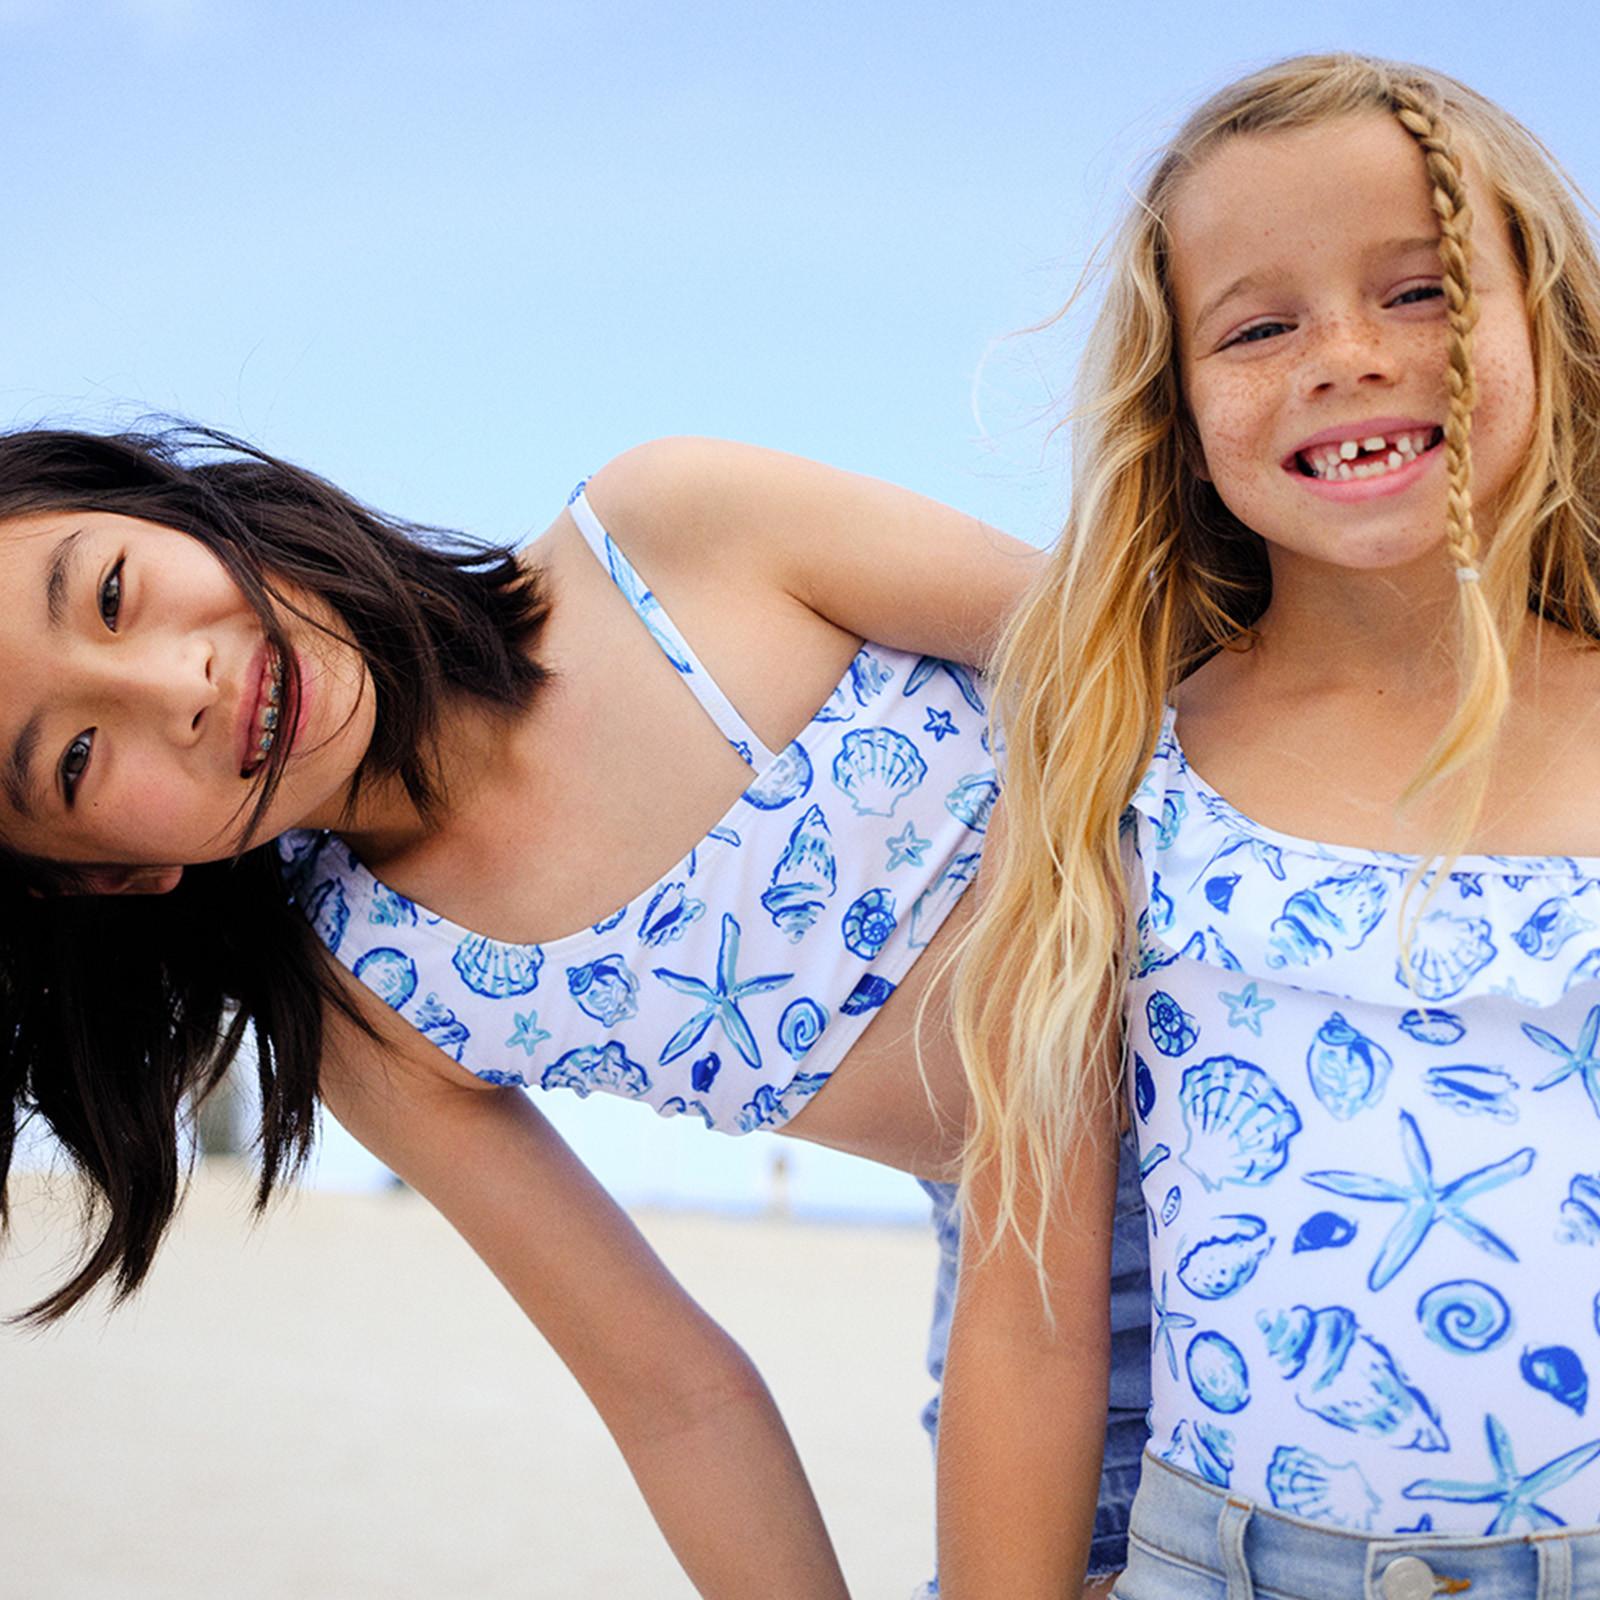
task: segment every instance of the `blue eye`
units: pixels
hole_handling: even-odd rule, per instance
[[[100,586],[98,597],[99,614],[109,631],[116,632],[122,600],[122,573],[125,558],[119,558]]]
[[[1390,303],[1396,305],[1421,303],[1425,300],[1439,298],[1443,295],[1442,284],[1425,284],[1403,291]]]
[[[1263,337],[1275,336],[1278,331],[1290,329],[1290,325],[1282,322],[1268,322],[1251,326],[1227,341],[1222,348],[1230,348],[1237,345],[1262,341]]]
[[[88,767],[92,752],[95,729],[82,732],[70,742],[62,756],[59,769],[62,787],[67,806],[71,807],[75,799],[77,787]]]

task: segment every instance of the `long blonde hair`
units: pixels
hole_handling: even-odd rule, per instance
[[[1168,697],[1186,673],[1221,647],[1247,639],[1271,597],[1265,547],[1191,467],[1196,448],[1179,389],[1165,222],[1182,179],[1226,139],[1375,112],[1393,115],[1416,141],[1438,225],[1447,318],[1447,553],[1457,570],[1478,577],[1458,584],[1460,701],[1407,794],[1454,775],[1460,795],[1441,854],[1458,852],[1478,813],[1488,757],[1506,706],[1517,619],[1528,608],[1587,638],[1600,638],[1600,268],[1572,186],[1534,135],[1473,90],[1429,69],[1342,54],[1291,58],[1233,84],[1198,107],[1158,159],[1107,260],[1108,288],[1081,367],[1073,435],[1074,490],[1065,531],[1047,571],[1002,638],[994,675],[994,717],[1005,734],[1005,834],[988,863],[986,898],[959,956],[955,1022],[974,1097],[965,1176],[997,1164],[1000,1230],[1033,1219],[1023,1238],[1038,1262],[1052,1194],[1082,1132],[1099,1121],[1117,1093],[1127,928],[1118,824],[1155,747]],[[1497,536],[1482,550],[1472,521],[1470,427],[1473,398],[1470,215],[1458,149],[1464,149],[1504,214],[1525,286],[1537,384],[1534,440],[1497,508]]]

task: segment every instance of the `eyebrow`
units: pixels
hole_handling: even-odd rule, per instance
[[[36,711],[20,731],[0,769],[0,785],[14,810],[31,820],[36,812],[39,796],[37,780],[32,768],[42,729],[42,714]],[[72,572],[83,530],[77,529],[57,541],[47,562],[45,582],[46,613],[51,631],[59,630],[65,619]]]

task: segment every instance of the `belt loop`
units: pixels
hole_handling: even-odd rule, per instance
[[[1253,1509],[1249,1502],[1230,1499],[1226,1500],[1218,1518],[1217,1535],[1223,1573],[1227,1582],[1226,1600],[1254,1600],[1254,1588],[1244,1550],[1245,1534]]]
[[[1534,1539],[1538,1568],[1538,1583],[1537,1600],[1572,1600],[1572,1550],[1569,1538],[1565,1534]]]

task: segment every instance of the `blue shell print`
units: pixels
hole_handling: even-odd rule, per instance
[[[924,949],[951,908],[976,877],[981,859],[979,852],[969,852],[955,856],[928,887],[918,896],[912,907],[908,943],[912,949]]]
[[[637,1014],[638,981],[621,956],[613,953],[602,956],[592,963],[566,969],[568,990],[582,1011],[609,1029]]]
[[[1407,1380],[1384,1347],[1362,1331],[1350,1309],[1333,1305],[1315,1310],[1301,1304],[1273,1316],[1261,1311],[1255,1319],[1265,1339],[1267,1351],[1282,1376],[1293,1382],[1297,1404],[1336,1427],[1369,1438],[1384,1440],[1394,1447],[1431,1451],[1448,1449],[1448,1439],[1433,1403]]]
[[[313,928],[332,954],[337,952],[348,924],[349,916],[348,905],[338,880],[330,879],[319,886],[312,894],[306,904],[305,913]]]
[[[813,772],[810,760],[803,746],[797,740],[780,752],[757,780],[742,795],[743,800],[759,810],[779,810],[800,798],[810,790],[813,780]]]
[[[1530,1386],[1547,1394],[1580,1416],[1585,1412],[1588,1395],[1587,1375],[1582,1361],[1577,1352],[1566,1346],[1554,1345],[1523,1351],[1518,1368],[1523,1378]]]
[[[761,903],[775,925],[792,942],[798,942],[815,923],[827,900],[835,894],[837,868],[830,830],[822,810],[814,803],[804,812],[792,830],[787,845],[773,869],[769,886],[761,895]]]
[[[399,1011],[415,992],[418,982],[417,970],[411,958],[402,951],[393,948],[379,947],[366,952],[353,964],[353,974],[370,988],[381,999],[392,1008]]]
[[[896,988],[895,984],[878,975],[868,973],[860,979],[840,1007],[841,1014],[851,1016],[861,1015],[876,1009],[884,1004]]]
[[[1568,1196],[1560,1205],[1560,1225],[1557,1236],[1561,1242],[1591,1245],[1600,1240],[1600,1175],[1577,1173],[1569,1182]]]
[[[569,1087],[582,1099],[597,1090],[615,1093],[633,1098],[643,1096],[650,1087],[650,1076],[642,1065],[628,1057],[622,1043],[612,1040],[602,1045],[578,1048],[564,1054],[541,1075],[540,1086],[545,1089]]]
[[[1379,1103],[1394,1062],[1384,1047],[1349,1024],[1341,1013],[1333,1012],[1318,1031],[1307,1054],[1306,1063],[1311,1086],[1319,1101],[1336,1119],[1346,1120]]]
[[[1333,1211],[1321,1211],[1308,1218],[1296,1232],[1292,1247],[1294,1254],[1346,1246],[1356,1237],[1358,1229],[1356,1223]]]
[[[1177,1269],[1178,1279],[1190,1293],[1203,1300],[1219,1300],[1232,1295],[1249,1282],[1274,1242],[1263,1219],[1252,1214],[1218,1216],[1212,1224],[1216,1231],[1183,1251]]]
[[[1000,792],[1000,785],[992,775],[975,774],[963,777],[946,797],[945,806],[951,814],[975,832],[984,833]]]
[[[1595,923],[1577,911],[1570,896],[1556,896],[1543,901],[1512,935],[1513,940],[1524,953],[1537,960],[1551,961],[1568,941],[1580,933],[1594,929]]]
[[[1424,1074],[1424,1085],[1432,1097],[1462,1115],[1485,1115],[1496,1120],[1509,1122],[1517,1120],[1520,1111],[1510,1096],[1519,1088],[1517,1081],[1501,1068],[1469,1064],[1430,1067]]]
[[[811,998],[807,997],[792,1002],[786,1007],[778,1026],[779,1043],[792,1059],[798,1061],[807,1053],[821,1036],[829,1021],[827,1009]]]
[[[1381,920],[1388,901],[1389,886],[1379,868],[1369,865],[1332,874],[1289,896],[1280,917],[1273,922],[1268,965],[1274,968],[1309,965],[1329,957],[1335,948],[1350,952],[1361,946]]]
[[[1290,1141],[1302,1129],[1300,1115],[1263,1070],[1233,1056],[1219,1055],[1186,1069],[1180,1084],[1179,1101],[1189,1139],[1179,1159],[1202,1180],[1209,1191],[1226,1184],[1262,1185],[1276,1175],[1287,1162]]]
[[[1450,1011],[1436,1008],[1412,1008],[1404,1012],[1399,1023],[1400,1029],[1416,1041],[1442,1047],[1454,1045],[1465,1035],[1466,1029],[1460,1018]]]
[[[970,669],[959,663],[933,656],[921,656],[913,668],[902,691],[903,696],[911,696],[938,672],[942,671],[955,686],[971,710],[983,716],[986,706],[978,688],[976,678]]]
[[[1471,980],[1494,960],[1497,954],[1489,923],[1484,919],[1458,917],[1445,911],[1432,911],[1419,919],[1413,932],[1409,952],[1409,976],[1401,962],[1396,964],[1396,979],[1426,1001],[1446,1000],[1460,994]]]
[[[543,962],[543,952],[538,946],[508,944],[479,935],[469,935],[460,941],[452,957],[453,966],[468,988],[491,999],[528,993],[536,987]]]
[[[886,888],[872,888],[860,896],[845,912],[842,925],[845,946],[852,953],[866,960],[875,959],[898,925],[893,892]]]
[[[845,733],[832,767],[832,782],[849,799],[856,815],[892,816],[898,803],[922,784],[928,768],[912,740],[890,728],[876,728]]]
[[[381,883],[375,883],[368,913],[368,923],[376,925],[403,926],[415,926],[417,922],[417,911],[414,903]]]
[[[826,1073],[810,1074],[800,1073],[780,1089],[775,1090],[771,1085],[762,1085],[742,1108],[736,1121],[740,1131],[748,1133],[766,1127],[780,1126],[792,1118],[826,1083],[830,1075]]]
[[[1461,1279],[1438,1284],[1421,1295],[1417,1307],[1417,1320],[1429,1340],[1443,1349],[1462,1354],[1478,1354],[1494,1349],[1508,1339],[1512,1326],[1512,1315],[1504,1298],[1490,1285],[1477,1280]]]
[[[415,1025],[428,1040],[458,1062],[462,1061],[465,1045],[470,1041],[471,1031],[453,1012],[439,1001],[437,995],[431,992],[416,1007],[413,1018]]]
[[[1141,1121],[1147,1121],[1156,1103],[1157,1093],[1155,1081],[1148,1064],[1135,1052],[1135,1069],[1134,1080],[1135,1108]]]
[[[1146,1000],[1146,1014],[1152,1041],[1158,1050],[1169,1057],[1178,1057],[1188,1052],[1196,1043],[1199,1031],[1195,1021],[1170,994],[1157,989]]]
[[[656,948],[680,939],[688,928],[701,918],[705,910],[705,902],[688,896],[684,884],[672,881],[658,888],[643,912],[638,932],[638,940],[647,947]]]
[[[1229,1430],[1211,1422],[1184,1418],[1174,1429],[1169,1444],[1158,1452],[1161,1459],[1215,1487],[1229,1487],[1234,1463],[1234,1438]]]
[[[1245,1360],[1238,1348],[1219,1333],[1207,1331],[1197,1334],[1191,1341],[1185,1354],[1185,1364],[1190,1386],[1196,1397],[1211,1410],[1224,1414],[1233,1414],[1243,1409],[1250,1400],[1249,1374]]]
[[[1333,1463],[1298,1446],[1281,1446],[1276,1449],[1267,1470],[1267,1490],[1273,1506],[1287,1514],[1356,1531],[1370,1531],[1382,1503],[1355,1463]]]

